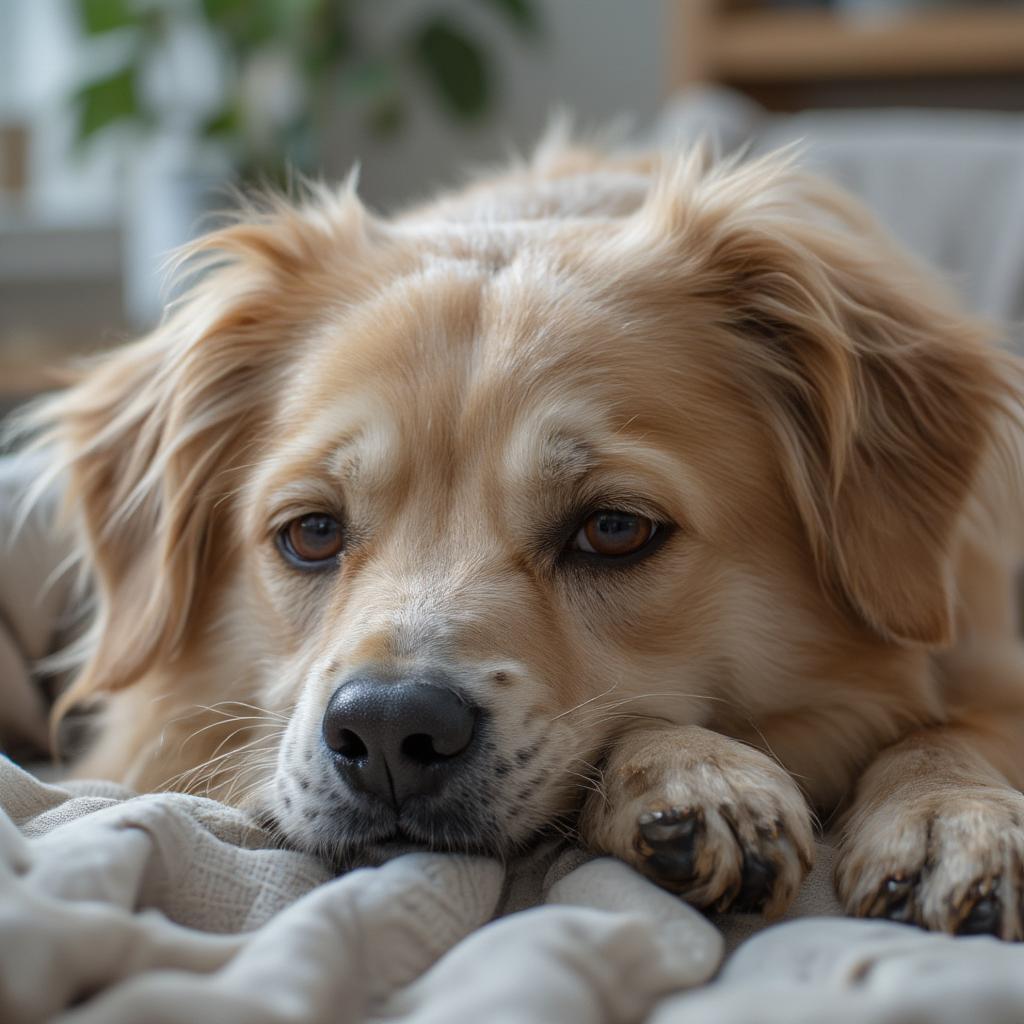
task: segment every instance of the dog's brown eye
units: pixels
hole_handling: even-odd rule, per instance
[[[649,518],[629,513],[610,510],[603,510],[594,513],[586,519],[575,536],[571,545],[576,550],[611,558],[623,557],[640,551],[653,539],[658,526]]]
[[[342,528],[339,522],[331,516],[317,513],[304,516],[291,521],[282,531],[279,537],[279,546],[289,560],[303,567],[318,567],[332,559],[341,552],[344,542]]]

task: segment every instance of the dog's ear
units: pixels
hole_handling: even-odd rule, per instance
[[[66,512],[96,604],[94,623],[82,646],[85,659],[81,672],[60,700],[57,713],[99,693],[119,689],[137,680],[158,659],[169,663],[180,654],[195,626],[206,584],[215,578],[233,543],[230,530],[213,541],[215,511],[227,509],[242,466],[265,426],[283,370],[304,338],[302,333],[339,295],[339,286],[364,239],[361,211],[353,196],[322,196],[306,208],[279,204],[202,238],[184,254],[193,283],[151,336],[99,358],[71,388],[43,401],[28,420],[50,454],[65,497]]]
[[[826,593],[879,633],[891,639],[941,645],[951,641],[954,622],[953,565],[955,534],[985,452],[991,448],[1010,395],[1004,360],[988,342],[987,330],[968,320],[858,206],[828,186],[794,172],[784,158],[713,170],[690,163],[650,201],[686,248],[691,286],[720,309],[722,322],[736,342],[729,371],[762,408],[780,454],[782,470],[803,523]]]

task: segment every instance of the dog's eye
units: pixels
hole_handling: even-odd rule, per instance
[[[324,567],[340,553],[345,543],[341,524],[330,515],[319,513],[302,516],[288,523],[278,535],[278,544],[285,557],[294,564],[304,568],[315,567]]]
[[[601,510],[592,514],[584,521],[570,544],[571,549],[610,558],[618,558],[637,553],[649,544],[657,532],[657,524],[649,518],[621,511]]]

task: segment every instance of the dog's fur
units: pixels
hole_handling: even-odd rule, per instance
[[[144,788],[192,787],[266,812],[293,844],[343,859],[382,856],[408,843],[509,853],[543,829],[577,824],[585,843],[623,858],[700,906],[785,909],[812,859],[812,814],[844,812],[837,886],[851,913],[908,919],[933,928],[1024,936],[1024,674],[1012,591],[1019,539],[1017,368],[854,204],[777,156],[749,163],[708,161],[701,153],[619,157],[549,143],[530,162],[388,222],[365,212],[350,186],[294,205],[272,204],[197,242],[188,255],[197,280],[152,336],[108,356],[35,414],[66,481],[66,505],[98,602],[82,668],[59,710],[104,697],[102,731],[77,770]],[[489,716],[487,751],[425,818],[364,813],[323,755],[319,724],[335,686],[368,666],[397,674],[442,668]],[[591,509],[618,507],[665,523],[658,549],[627,566],[583,565],[564,556],[565,540]],[[287,566],[273,540],[285,521],[318,510],[345,518],[347,548],[335,571],[311,575]]]

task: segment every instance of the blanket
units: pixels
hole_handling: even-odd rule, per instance
[[[1020,1022],[1024,1009],[1024,948],[984,937],[951,939],[895,924],[816,915],[834,910],[826,848],[786,923],[762,929],[759,919],[739,914],[710,920],[616,861],[563,849],[543,850],[508,865],[477,857],[416,853],[335,878],[313,857],[280,847],[242,812],[205,798],[171,793],[137,796],[110,782],[47,784],[0,757],[0,1020],[12,1024],[55,1020],[66,1024],[355,1022],[429,1024],[557,1022],[561,1024],[711,1024],[889,1022]]]

